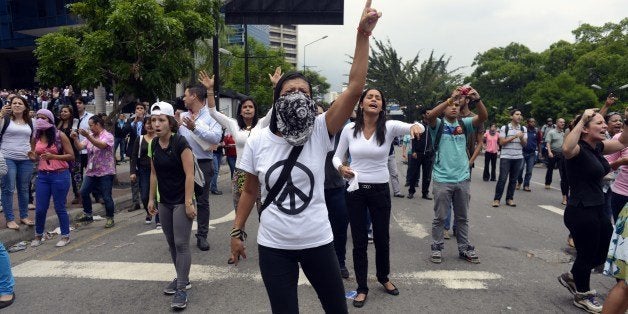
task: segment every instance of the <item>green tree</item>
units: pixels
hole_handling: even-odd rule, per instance
[[[85,88],[98,86],[100,84],[113,91],[115,96],[128,95],[151,101],[157,98],[168,99],[173,97],[175,83],[187,78],[196,71],[193,59],[196,41],[200,39],[211,37],[215,31],[214,13],[218,10],[218,1],[208,0],[84,0],[69,5],[71,12],[80,17],[85,23],[76,28],[67,28],[57,32],[48,34],[38,39],[35,55],[39,62],[37,76],[43,85],[52,85],[75,84]]]
[[[274,73],[276,67],[281,66],[283,72],[294,70],[292,65],[285,61],[283,50],[273,50],[254,40],[249,38],[248,44],[249,52],[249,94],[261,108],[261,112],[264,113],[270,108],[273,100],[273,89],[268,75]],[[221,80],[224,88],[231,89],[241,93],[245,92],[244,46],[233,46],[226,48],[231,52],[231,56],[221,56],[224,64],[229,68],[229,74]]]
[[[459,69],[448,70],[449,59],[443,55],[436,57],[432,51],[427,59],[421,62],[418,54],[410,60],[404,60],[398,54],[389,41],[383,42],[375,39],[375,46],[372,50],[369,60],[369,69],[367,77],[367,86],[381,90],[389,102],[398,102],[404,109],[406,121],[418,120],[418,109],[423,106],[431,107],[450,93],[454,85],[461,83],[461,76],[455,72]]]

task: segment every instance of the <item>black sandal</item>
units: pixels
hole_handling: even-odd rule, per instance
[[[385,283],[380,283],[384,288],[384,289],[388,294],[396,296],[399,295],[399,291],[396,286],[389,281],[389,282],[394,288],[391,290],[387,289]]]
[[[358,301],[354,299],[353,302],[353,306],[357,308],[362,308],[366,302],[367,301],[368,293],[358,293],[358,295],[360,294],[364,294],[365,296],[363,300],[359,301]],[[357,295],[356,296],[357,298]]]

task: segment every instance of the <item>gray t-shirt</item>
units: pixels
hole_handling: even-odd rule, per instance
[[[5,158],[15,160],[29,160],[28,153],[31,149],[30,140],[32,133],[31,127],[27,124],[18,124],[10,120],[9,124],[3,136],[0,146],[0,151]]]
[[[500,158],[507,159],[522,159],[523,155],[522,150],[523,146],[520,138],[515,138],[514,140],[502,146]],[[506,126],[502,126],[500,129],[499,138],[503,139],[507,137],[515,136],[519,132],[523,132],[524,136],[522,137],[527,141],[527,131],[526,127],[520,125],[516,127],[509,123],[508,126],[508,134],[506,134]]]
[[[562,153],[562,147],[564,140],[565,132],[563,131],[559,131],[556,129],[552,129],[546,134],[545,141],[545,142],[549,143],[551,149],[553,153]]]

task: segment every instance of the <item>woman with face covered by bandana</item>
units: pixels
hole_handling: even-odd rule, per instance
[[[41,108],[36,114],[35,129],[35,152],[39,158],[38,165],[38,173],[36,183],[36,216],[35,239],[31,242],[31,246],[37,246],[42,245],[46,216],[52,196],[61,231],[61,239],[57,242],[56,247],[62,247],[70,243],[70,223],[66,205],[66,199],[71,183],[71,178],[68,164],[74,160],[75,156],[72,146],[68,137],[54,126],[54,117],[51,111]]]
[[[377,279],[383,285],[386,292],[392,295],[399,295],[399,290],[389,281],[388,276],[390,271],[389,252],[389,227],[391,208],[391,201],[388,180],[389,176],[387,164],[389,149],[395,137],[410,134],[414,138],[424,131],[424,127],[418,123],[410,124],[394,120],[386,120],[386,102],[383,93],[376,89],[368,89],[362,93],[358,105],[355,122],[347,124],[343,129],[333,161],[336,168],[346,179],[357,177],[359,188],[347,194],[347,205],[353,243],[353,257],[356,280],[358,284],[357,295],[353,302],[354,307],[363,307],[368,293],[367,280],[368,261],[367,254],[368,239],[367,209],[373,224],[373,235],[376,252],[376,259]],[[342,164],[342,159],[348,150],[351,156],[351,167]]]
[[[297,283],[299,275],[299,265],[314,288],[325,312],[332,313],[346,313],[347,309],[344,288],[340,274],[339,263],[333,247],[333,237],[324,197],[324,174],[326,154],[335,147],[331,136],[340,130],[348,118],[364,87],[368,65],[369,37],[381,14],[371,7],[371,1],[367,0],[357,31],[356,46],[347,90],[343,92],[326,113],[316,116],[316,104],[311,98],[311,85],[301,73],[290,73],[280,79],[274,90],[274,102],[270,125],[248,139],[241,157],[240,166],[247,174],[231,234],[232,259],[238,264],[238,256],[246,257],[244,245],[245,223],[255,202],[258,191],[258,186],[261,182],[262,199],[266,202],[266,197],[278,179],[285,163],[294,148],[303,147],[278,194],[261,213],[257,239],[261,274],[270,300],[271,308],[274,313],[298,313]]]

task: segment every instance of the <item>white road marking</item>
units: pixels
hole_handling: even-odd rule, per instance
[[[168,282],[172,280],[176,275],[175,269],[173,263],[146,263],[124,262],[112,262],[90,261],[86,262],[54,261],[31,260],[11,268],[15,277],[30,278],[50,277],[79,278],[102,280],[123,280],[146,281],[155,281]],[[236,267],[222,267],[207,265],[192,265],[190,273],[190,281],[215,281],[230,278],[239,278],[256,280],[261,281],[261,276],[258,274],[250,274],[239,272]]]
[[[404,213],[397,213],[401,215],[398,218],[392,211],[391,213],[393,218],[408,236],[422,239],[427,237],[430,235],[422,225],[418,223],[414,223],[410,218],[404,217]]]
[[[556,207],[555,206],[547,205],[537,205],[540,207],[547,210],[562,216],[564,215],[564,210]]]
[[[432,271],[416,272],[404,274],[400,274],[392,277],[396,277],[414,280],[421,282],[425,280],[435,281],[440,284],[449,289],[453,289],[458,290],[462,289],[475,290],[488,288],[485,281],[490,280],[495,280],[503,278],[499,274],[481,271],[467,271],[445,270],[441,270],[437,271]]]
[[[233,221],[235,218],[235,211],[231,211],[226,215],[222,217],[212,220],[209,221],[209,229],[215,229],[214,225],[226,222]],[[157,234],[161,234],[164,232],[161,230],[153,229],[139,234],[137,235],[139,236]],[[197,223],[195,220],[193,223],[192,229],[193,231],[198,229]]]

